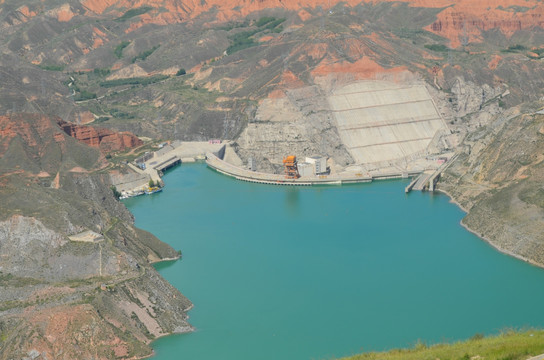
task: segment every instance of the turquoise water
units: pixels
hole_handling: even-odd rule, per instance
[[[463,213],[444,196],[419,193],[404,194],[405,181],[381,181],[368,184],[332,187],[287,187],[260,185],[237,181],[216,173],[202,164],[180,166],[165,175],[166,188],[162,193],[130,199],[125,202],[136,218],[136,225],[149,231],[183,252],[183,260],[156,265],[161,274],[196,305],[190,312],[190,322],[198,330],[193,333],[162,338],[153,343],[157,359],[223,359],[327,359],[367,351],[412,346],[419,340],[431,343],[464,339],[478,333],[496,333],[508,327],[544,326],[544,271],[498,252],[459,225]]]

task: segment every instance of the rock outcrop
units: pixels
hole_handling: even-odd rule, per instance
[[[143,141],[129,132],[117,132],[104,128],[98,128],[70,123],[63,121],[58,121],[59,125],[66,134],[92,147],[99,148],[104,153],[108,153],[114,151],[120,151],[143,145]]]

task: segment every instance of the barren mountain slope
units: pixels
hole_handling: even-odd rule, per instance
[[[520,114],[518,108],[500,116],[487,126],[469,135],[465,143],[464,154],[448,171],[440,183],[440,188],[446,191],[468,211],[468,215],[463,219],[463,223],[500,250],[544,266],[544,235],[543,231],[544,217],[544,189],[542,183],[544,176],[544,115],[524,112]]]
[[[152,352],[148,345],[152,339],[165,334],[192,330],[186,320],[190,302],[156,273],[150,262],[179,256],[177,252],[148,233],[134,228],[132,216],[122,204],[113,197],[108,175],[96,170],[105,163],[98,151],[67,135],[57,123],[60,119],[28,114],[13,115],[0,118],[1,141],[0,146],[0,196],[2,203],[0,214],[0,280],[2,284],[0,295],[0,359],[22,358],[36,354],[48,359],[105,358],[132,358],[148,355]],[[99,238],[76,241],[73,236],[91,231]]]
[[[130,130],[142,135],[187,139],[236,138],[248,122],[254,118],[260,101],[268,96],[285,96],[284,91],[311,86],[328,77],[346,82],[355,79],[370,79],[385,72],[407,70],[448,92],[456,85],[459,76],[481,87],[509,89],[511,94],[501,101],[507,106],[539,98],[544,80],[539,69],[544,35],[541,28],[542,3],[535,1],[502,1],[491,4],[470,1],[344,2],[329,1],[201,2],[170,0],[130,2],[120,1],[6,1],[1,5],[0,20],[2,29],[0,75],[5,85],[1,90],[0,111],[28,111],[54,114],[70,122],[96,121],[119,130]]]

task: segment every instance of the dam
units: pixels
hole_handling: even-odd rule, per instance
[[[382,174],[395,174],[399,178],[436,170],[441,166],[440,158],[450,159],[454,154],[458,135],[451,132],[436,105],[428,86],[420,80],[413,79],[400,82],[381,80],[369,80],[322,84],[285,91],[285,97],[265,99],[259,106],[254,119],[236,140],[236,150],[245,163],[252,159],[250,168],[260,172],[279,172],[284,157],[295,156],[299,159],[317,156],[327,157],[330,170],[329,178],[351,179],[356,177],[377,178]],[[259,162],[264,163],[263,170],[259,169]]]
[[[333,92],[328,98],[331,110],[335,118],[340,137],[357,164],[388,162],[395,162],[424,154],[431,141],[438,132],[448,132],[447,126],[439,114],[429,93],[424,85],[404,85],[382,81],[361,81],[343,87]]]

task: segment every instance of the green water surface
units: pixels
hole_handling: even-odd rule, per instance
[[[162,338],[153,343],[157,359],[233,360],[256,359],[328,359],[365,351],[389,349],[414,345],[418,340],[431,343],[469,338],[476,333],[497,333],[508,327],[544,326],[544,271],[498,252],[459,225],[464,214],[444,196],[417,192],[404,195],[405,181],[380,181],[369,184],[328,187],[280,187],[240,182],[219,174],[201,164],[179,166],[165,175],[166,189],[161,193],[129,199],[125,203],[135,216],[137,224],[183,252],[183,261],[163,263],[156,266],[160,273],[195,304],[190,313],[190,322],[197,330],[193,333]]]

